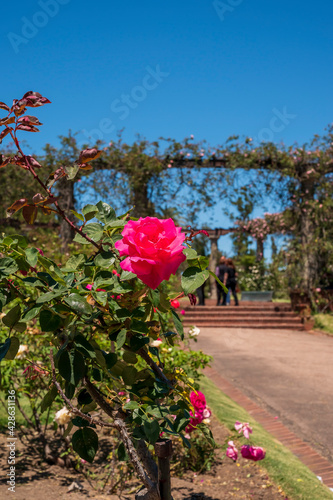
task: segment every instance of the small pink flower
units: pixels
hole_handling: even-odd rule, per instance
[[[244,437],[248,439],[249,439],[249,434],[252,434],[252,429],[249,425],[249,423],[241,423],[237,421],[235,423],[235,428],[239,433],[243,432]]]
[[[180,311],[180,314],[185,315],[186,313],[184,309]]]
[[[106,292],[106,290],[98,288],[96,291],[99,292]]]
[[[210,418],[212,414],[210,409],[206,407],[203,411],[203,413],[202,414],[204,419]]]
[[[247,445],[243,445],[241,448],[241,453],[243,458],[255,461],[259,461],[264,459],[266,454],[265,450],[261,447],[256,447]]]
[[[227,457],[232,459],[232,460],[236,461],[238,457],[238,451],[233,441],[229,441],[228,443],[228,447],[226,451],[226,455]]]
[[[113,274],[119,277],[120,277],[120,274],[118,273],[117,272],[114,268],[112,271]]]
[[[93,284],[89,284],[86,286],[86,290],[87,288],[90,292],[91,288],[92,290]]]
[[[316,288],[315,292],[316,291],[317,292],[321,292],[321,288]]]
[[[178,300],[176,299],[172,300],[171,299],[170,303],[172,307],[176,309],[180,307],[180,304]]]

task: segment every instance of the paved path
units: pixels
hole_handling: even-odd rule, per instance
[[[202,328],[195,348],[201,349],[206,353],[214,356],[213,368],[223,377],[240,389],[260,406],[266,409],[304,440],[333,462],[333,338],[325,335],[313,335],[306,332],[242,329]]]

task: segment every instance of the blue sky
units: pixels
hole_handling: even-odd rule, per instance
[[[124,2],[75,0],[17,0],[2,4],[1,53],[2,71],[0,100],[10,103],[13,98],[19,98],[28,90],[38,91],[50,99],[53,104],[38,109],[36,114],[44,124],[39,134],[25,135],[34,151],[38,153],[46,142],[57,144],[57,136],[71,130],[79,132],[79,140],[87,142],[98,137],[108,142],[115,139],[117,130],[124,128],[124,138],[131,142],[137,132],[151,140],[162,136],[180,139],[191,134],[198,140],[205,139],[212,145],[222,143],[230,135],[237,134],[288,143],[306,142],[316,133],[322,133],[326,125],[332,121],[333,41],[333,3],[327,0],[316,4],[311,1],[224,0],[220,1],[170,0],[166,2],[128,0]],[[223,225],[223,220],[218,216],[216,225]]]

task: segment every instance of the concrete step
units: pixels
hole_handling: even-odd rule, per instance
[[[300,331],[304,330],[303,324],[299,322],[300,323],[292,323],[294,324],[286,323],[273,323],[269,324],[263,323],[250,323],[252,322],[244,323],[239,323],[235,322],[228,324],[221,322],[213,322],[211,323],[202,322],[194,324],[198,327],[223,328],[240,328],[263,329],[269,329],[292,330],[296,330]],[[183,322],[184,326],[192,326],[194,323],[187,323]]]
[[[218,323],[231,324],[236,323],[241,324],[250,323],[254,325],[256,324],[260,324],[264,323],[268,325],[271,324],[279,324],[283,323],[294,324],[300,324],[301,322],[299,318],[293,318],[289,319],[281,320],[274,318],[265,319],[261,318],[202,318],[198,318],[188,317],[183,319],[183,323],[189,323],[198,325],[202,323]]]
[[[221,319],[226,318],[299,318],[299,316],[292,312],[285,312],[263,311],[265,312],[257,311],[253,312],[245,311],[213,311],[209,312],[189,311],[185,311],[186,316],[201,318],[217,318]]]

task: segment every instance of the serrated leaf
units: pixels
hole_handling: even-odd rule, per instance
[[[60,374],[66,381],[75,386],[77,386],[78,382],[84,377],[85,373],[85,364],[83,356],[77,350],[69,352],[65,350],[61,354],[58,361],[58,369]]]
[[[10,275],[10,274],[14,274],[18,269],[19,268],[17,264],[13,259],[9,257],[4,257],[6,258],[0,258],[0,278],[6,277]]]
[[[186,295],[192,293],[202,285],[206,280],[209,276],[209,271],[207,270],[202,271],[199,267],[190,267],[183,272],[181,279],[181,284],[184,291]]]
[[[67,272],[71,272],[76,271],[85,261],[86,257],[84,254],[80,254],[75,256],[71,256],[66,262],[65,266],[63,268],[62,266],[62,271]]]
[[[90,223],[85,226],[82,231],[84,233],[91,239],[95,242],[97,242],[102,238],[103,232],[103,227],[98,223]],[[84,238],[84,237],[77,233],[73,241],[75,241],[82,244],[89,244],[91,243]]]
[[[122,376],[123,380],[126,385],[133,385],[136,380],[138,372],[136,368],[133,366],[127,365],[122,372]]]
[[[90,358],[96,358],[96,354],[94,349],[87,339],[81,334],[79,334],[75,336],[74,341],[77,349],[84,355]]]
[[[25,251],[26,259],[30,266],[34,268],[36,266],[38,259],[39,251],[35,248],[27,248]]]
[[[88,315],[92,314],[92,308],[88,302],[87,302],[85,297],[83,297],[76,293],[71,293],[65,300],[65,301],[70,307],[73,310],[78,314],[83,314]]]
[[[98,449],[98,437],[96,433],[92,428],[88,427],[83,427],[74,433],[72,437],[72,444],[74,451],[76,451],[81,458],[91,463],[93,462],[96,453]]]
[[[94,261],[95,265],[104,268],[110,268],[115,261],[115,257],[113,253],[114,252],[102,252],[95,257]]]
[[[112,221],[116,219],[116,214],[114,210],[111,206],[104,202],[101,201],[96,204],[98,211],[97,215],[96,213],[96,218],[106,225],[107,224]]]
[[[116,341],[118,348],[121,348],[125,342],[127,337],[127,330],[125,329],[123,329],[118,333]]]
[[[182,339],[184,338],[184,334],[183,325],[178,315],[174,309],[171,309],[171,311],[173,322],[178,333],[181,337]]]
[[[123,406],[125,408],[123,409],[132,410],[137,409],[139,408],[139,404],[135,401],[131,401],[127,403]]]
[[[152,419],[154,420],[145,420],[143,426],[144,424],[144,430],[148,440],[151,444],[155,444],[155,442],[159,439],[160,429],[159,425],[157,421],[158,420]]]

